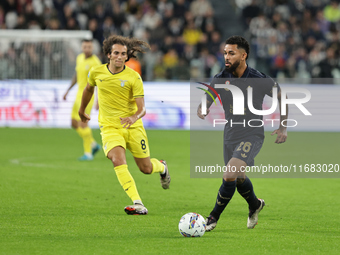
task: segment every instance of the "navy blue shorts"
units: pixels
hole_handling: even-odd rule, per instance
[[[254,164],[254,159],[255,157],[259,152],[263,144],[264,139],[260,137],[256,136],[252,136],[241,139],[236,142],[224,142],[224,161],[226,166],[227,164],[232,157],[237,158],[243,161],[249,166],[253,166]]]

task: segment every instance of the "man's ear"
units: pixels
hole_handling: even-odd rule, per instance
[[[242,55],[243,60],[246,60],[248,54],[247,54],[245,51]]]

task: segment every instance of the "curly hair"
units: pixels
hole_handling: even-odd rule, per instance
[[[248,41],[244,38],[240,36],[237,35],[229,37],[226,41],[225,44],[236,44],[238,49],[241,48],[245,50],[247,54],[246,60],[247,59],[248,59],[249,54],[250,50],[250,47]]]
[[[113,44],[117,44],[122,45],[127,47],[127,54],[128,58],[127,58],[126,62],[131,58],[137,58],[136,54],[139,53],[143,53],[145,52],[143,48],[145,48],[150,49],[150,48],[149,44],[143,41],[136,38],[130,38],[117,35],[112,35],[104,40],[103,45],[103,51],[105,55],[106,56],[111,53]]]

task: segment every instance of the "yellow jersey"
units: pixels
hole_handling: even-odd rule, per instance
[[[99,111],[98,121],[100,126],[111,126],[117,128],[122,128],[122,124],[120,124],[120,117],[122,118],[131,116],[137,112],[137,105],[134,98],[144,97],[144,92],[142,79],[138,73],[125,65],[123,70],[120,72],[115,74],[111,73],[108,67],[108,64],[104,64],[92,68],[88,75],[88,83],[92,86],[97,86],[98,95]],[[131,127],[143,126],[142,120],[138,119]]]
[[[87,84],[87,76],[89,71],[92,67],[97,66],[101,64],[101,62],[98,57],[94,54],[87,58],[85,58],[85,55],[86,54],[82,53],[77,56],[76,63],[76,69],[75,67],[76,72],[78,88],[77,97],[81,99],[84,90]]]

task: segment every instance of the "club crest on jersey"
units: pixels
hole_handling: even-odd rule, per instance
[[[123,80],[119,79],[121,82],[121,87],[124,87],[125,83],[126,81],[127,83],[127,80]]]
[[[230,83],[231,82],[227,80],[225,83],[225,84],[229,85]],[[227,88],[224,89],[227,91],[229,91],[229,89]]]

